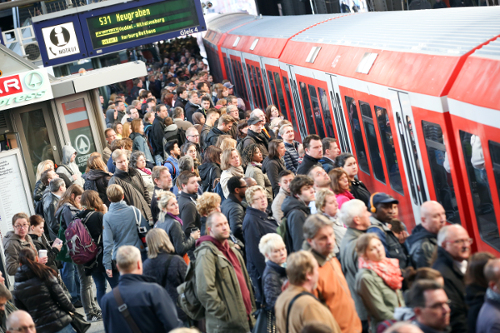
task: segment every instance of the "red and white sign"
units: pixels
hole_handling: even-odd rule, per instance
[[[52,99],[53,97],[52,91],[48,75],[45,69],[38,69],[6,77],[0,78],[0,111],[47,100]]]
[[[0,78],[0,98],[10,95],[11,95],[24,92],[23,91],[23,90],[19,75],[15,75],[7,77],[3,78]]]

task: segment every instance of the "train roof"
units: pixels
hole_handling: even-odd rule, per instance
[[[473,56],[478,57],[487,58],[496,60],[500,60],[500,40],[497,39],[477,50],[473,53]]]
[[[245,23],[250,22],[256,19],[258,17],[249,14],[240,12],[233,13],[223,14],[216,18],[214,18],[207,22],[208,29],[221,33],[224,33],[241,25]]]

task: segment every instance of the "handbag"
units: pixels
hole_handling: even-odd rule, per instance
[[[71,323],[72,327],[76,330],[77,333],[84,333],[88,331],[91,326],[91,323],[87,322],[84,318],[80,313],[74,312],[75,313],[70,313],[70,314],[72,318],[73,319]]]
[[[270,311],[269,311],[264,308],[262,308],[253,313],[257,319],[254,327],[252,331],[254,333],[277,333],[276,324],[276,318],[274,314]]]

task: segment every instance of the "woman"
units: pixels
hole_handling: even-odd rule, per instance
[[[216,211],[221,213],[220,203],[221,205],[221,198],[218,194],[214,193],[207,192],[200,195],[196,201],[196,208],[201,217],[200,222],[201,220],[201,234],[202,236],[206,235],[206,221],[209,214]]]
[[[364,184],[364,183],[357,179],[356,177],[358,173],[358,168],[356,160],[352,154],[348,153],[342,153],[336,158],[335,162],[338,167],[343,168],[346,172],[350,182],[350,191],[354,198],[358,199],[364,202],[368,209],[370,205],[369,203],[371,194],[370,193]]]
[[[286,152],[285,146],[282,140],[278,140],[274,139],[269,144],[269,149],[268,147],[269,154],[262,163],[262,171],[266,174],[270,181],[272,186],[272,192],[274,197],[278,194],[280,189],[279,180],[279,175],[281,171],[286,170],[284,159],[283,159]]]
[[[85,173],[86,177],[86,187],[88,182],[94,182],[98,193],[100,197],[104,204],[109,207],[110,202],[107,197],[106,192],[110,178],[113,176],[108,171],[107,167],[102,158],[99,152],[92,153],[87,161],[87,167]]]
[[[116,139],[122,139],[123,137],[122,132],[123,134],[123,125],[121,123],[117,122],[113,125],[113,128],[116,134]]]
[[[248,124],[247,120],[240,120],[238,123],[237,127],[238,133],[238,143],[247,136],[248,128]]]
[[[257,183],[257,184],[263,188],[265,188],[269,203],[272,203],[273,197],[273,192],[272,185],[267,175],[263,173],[262,168],[262,164],[263,158],[262,153],[260,149],[257,144],[253,143],[244,148],[243,153],[243,161],[246,166],[245,176],[253,178]]]
[[[149,193],[149,197],[151,198],[153,194],[154,189],[154,185],[153,180],[151,175],[152,173],[150,169],[146,167],[146,163],[147,163],[145,155],[142,151],[134,151],[131,155],[129,164],[138,171],[142,178],[144,182],[146,188]]]
[[[46,188],[46,187],[42,182],[40,178],[42,173],[48,170],[54,170],[54,162],[51,160],[47,160],[40,162],[37,167],[36,182],[33,196],[35,202],[41,201],[43,197],[43,193]]]
[[[19,266],[18,256],[20,251],[24,248],[30,248],[36,251],[36,248],[29,234],[29,218],[27,214],[23,213],[17,213],[12,218],[13,231],[7,232],[3,239],[3,244],[5,251],[6,270],[8,275],[14,276],[16,273]],[[43,264],[47,263],[47,258],[42,258],[38,261]]]
[[[184,282],[187,269],[187,265],[181,256],[175,255],[175,250],[166,232],[162,229],[156,228],[148,232],[146,239],[148,250],[148,259],[144,262],[143,269],[143,275],[154,277],[159,284],[164,287],[175,304],[178,297],[177,287]],[[177,307],[177,312],[179,319],[185,322],[189,319],[181,308]]]
[[[232,138],[226,138],[221,142],[220,149],[223,151],[229,149],[236,148],[237,144],[237,141]]]
[[[228,88],[223,85],[217,89],[217,100],[224,99],[229,96],[228,92]]]
[[[244,173],[243,169],[241,165],[241,157],[236,149],[229,149],[222,152],[221,168],[223,171],[220,178],[220,182],[223,193],[225,198],[228,198],[229,194],[229,189],[228,191],[227,183],[231,177],[236,176],[243,178],[244,177]]]
[[[180,147],[181,149],[181,157],[186,155],[192,157],[195,165],[196,169],[201,161],[201,158],[199,152],[197,151],[197,147],[195,143],[190,142],[186,142]]]
[[[278,226],[277,222],[270,216],[266,212],[268,205],[267,195],[265,190],[259,186],[252,186],[246,190],[245,197],[248,205],[243,222],[242,228],[245,245],[247,268],[250,277],[256,290],[256,301],[261,304],[264,300],[264,294],[262,288],[261,282],[266,265],[264,256],[259,251],[258,245],[262,236],[271,233],[275,233]]]
[[[495,256],[487,252],[479,252],[471,256],[465,276],[466,290],[465,302],[468,306],[467,324],[469,333],[475,333],[477,320],[480,310],[483,305],[488,287],[488,282],[484,275],[484,268],[488,261],[495,258]]]
[[[178,217],[179,213],[179,207],[177,201],[177,199],[173,193],[169,191],[159,191],[157,194],[158,206],[161,212],[157,223],[156,223],[155,228],[160,228],[167,232],[168,236],[173,242],[175,253],[180,256],[183,257],[187,264],[189,263],[189,259],[187,255],[188,251],[194,250],[195,241],[200,237],[200,231],[198,230],[191,232],[189,238],[187,238],[182,228],[184,222]]]
[[[195,112],[192,117],[192,121],[194,125],[194,126],[198,131],[199,134],[201,134],[201,129],[203,128],[203,124],[204,126],[206,120],[204,115],[200,112]]]
[[[220,158],[222,151],[221,149],[214,146],[210,146],[205,149],[203,163],[199,167],[199,171],[202,182],[201,181],[202,192],[209,192],[213,191],[213,186],[215,179],[220,178],[222,173],[220,166],[221,162]]]
[[[44,225],[45,221],[41,216],[37,215],[32,215],[29,219],[29,235],[31,238],[37,252],[38,254],[41,249],[47,251],[47,260],[46,265],[51,268],[57,272],[58,270],[56,258],[62,247],[62,243],[56,242],[51,246],[44,233]]]
[[[286,247],[281,236],[275,233],[270,233],[265,235],[260,239],[259,246],[259,250],[264,257],[265,255],[266,266],[263,273],[262,282],[262,287],[264,295],[264,303],[268,311],[272,311],[274,314],[274,308],[276,300],[281,293],[283,284],[287,278],[286,270],[284,266],[287,258],[287,252]]]
[[[322,214],[328,218],[329,220],[333,222],[333,226],[335,237],[335,243],[334,252],[338,258],[340,256],[339,252],[340,250],[340,245],[344,236],[345,236],[347,229],[345,225],[341,223],[337,217],[337,213],[339,208],[335,194],[331,190],[327,189],[321,189],[316,192],[316,199],[315,203],[318,213]]]
[[[376,333],[378,324],[385,320],[390,320],[394,319],[395,308],[405,306],[401,290],[403,280],[397,259],[386,258],[384,246],[376,234],[368,233],[359,237],[356,243],[356,250],[358,254],[359,269],[355,279],[355,289],[362,300],[369,317],[371,331]]]
[[[336,168],[329,171],[329,176],[331,180],[331,186],[334,193],[335,193],[338,204],[338,208],[341,209],[341,206],[346,202],[356,198],[349,192],[350,187],[349,186],[349,179],[347,173],[341,168]]]
[[[132,132],[129,137],[133,140],[133,144],[132,151],[141,151],[145,156],[146,161],[154,165],[154,159],[149,148],[147,140],[144,134],[144,124],[142,119],[134,119],[131,123],[131,128]]]
[[[81,203],[85,208],[75,216],[83,220],[93,241],[98,247],[98,254],[94,260],[83,265],[85,274],[87,276],[92,276],[95,282],[97,294],[97,301],[100,306],[101,304],[101,300],[106,292],[106,279],[112,288],[117,287],[119,275],[115,273],[112,278],[108,276],[102,262],[103,262],[103,240],[102,236],[103,230],[103,217],[106,212],[107,214],[107,208],[103,203],[96,191],[88,190],[82,194]]]
[[[299,154],[298,152],[301,145],[300,143],[294,140],[294,131],[292,125],[285,125],[280,128],[279,133],[282,138],[285,145],[286,151],[284,157],[286,168],[296,174],[299,164]]]
[[[272,121],[276,119],[279,119],[279,121],[283,120],[284,118],[282,113],[280,112],[276,106],[271,104],[266,108],[265,115],[266,119],[266,123],[271,124]]]
[[[31,316],[36,326],[37,333],[72,333],[76,331],[71,327],[72,318],[70,313],[74,313],[76,310],[56,278],[57,274],[53,269],[43,264],[37,262],[35,251],[29,248],[25,248],[19,252],[19,260],[20,266],[15,276],[14,295],[15,304],[17,308],[27,311]]]
[[[131,127],[131,123],[127,122],[126,121],[123,125],[122,130],[122,138],[129,138],[131,133],[132,133]]]

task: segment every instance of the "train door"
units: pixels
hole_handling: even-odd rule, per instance
[[[270,81],[269,83],[270,78],[268,78],[266,71],[266,69],[263,57],[260,57],[260,68],[264,85],[264,90],[267,96],[267,100],[268,102],[266,106],[270,104],[275,104],[276,106],[276,101],[273,101],[271,92],[269,88],[270,86]],[[265,112],[265,109],[262,110]]]
[[[292,65],[288,65],[288,71],[290,87],[292,93],[293,99],[295,106],[295,113],[299,127],[301,138],[305,138],[308,134],[308,133],[302,111],[302,106],[299,95],[298,90],[297,83],[295,79],[294,69]]]
[[[352,149],[351,147],[347,125],[343,116],[344,113],[342,109],[342,105],[337,77],[333,75],[328,75],[330,79],[330,90],[329,88],[330,99],[332,106],[333,117],[337,130],[339,147],[342,152],[347,152],[352,153]]]
[[[229,57],[231,61],[235,81],[233,82],[237,87],[237,91],[240,97],[245,100],[247,108],[253,109],[254,107],[251,88],[250,87],[248,75],[246,71],[246,67],[241,52],[230,50],[228,50]]]
[[[264,86],[260,69],[260,62],[255,61],[253,60],[245,59],[246,68],[248,75],[252,92],[253,97],[254,107],[263,110],[265,110],[267,106],[267,98],[264,92]]]

